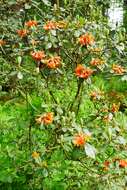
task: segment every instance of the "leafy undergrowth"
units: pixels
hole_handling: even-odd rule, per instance
[[[100,117],[104,117],[105,113],[100,112],[100,106],[97,100],[92,100],[90,94],[92,87],[88,90],[89,96],[87,93],[82,101],[81,108],[77,118],[73,112],[68,112],[56,104],[45,104],[43,97],[34,95],[28,95],[27,100],[21,97],[7,101],[0,108],[0,123],[1,133],[0,137],[1,151],[0,159],[1,167],[0,177],[1,185],[1,189],[41,189],[42,187],[47,190],[52,189],[87,189],[91,189],[96,184],[95,189],[104,189],[103,183],[105,185],[105,189],[109,189],[114,188],[114,182],[118,187],[118,189],[122,189],[121,186],[126,182],[126,177],[124,177],[126,170],[122,167],[119,166],[119,160],[125,159],[127,155],[126,150],[126,141],[127,137],[126,128],[127,119],[126,112],[126,107],[124,108],[126,101],[126,94],[119,92],[119,86],[117,86],[116,100],[114,95],[116,91],[116,87],[112,90],[114,93],[112,98],[111,96],[110,85],[106,88],[103,79],[96,88],[101,87],[106,94],[102,96],[108,97],[106,101],[109,101],[112,106],[112,101],[116,102],[121,101],[121,111],[113,113],[113,120],[109,124],[105,124]],[[87,142],[88,150],[76,147],[73,146],[73,134],[82,130],[87,134],[91,134],[90,144]],[[55,114],[53,123],[49,126],[45,126],[42,124],[38,126],[35,119],[39,113],[53,111]],[[111,166],[104,164],[107,159]],[[95,158],[90,160],[89,156]],[[63,94],[63,98],[65,98],[66,94]],[[93,145],[96,149],[94,153]],[[87,153],[89,157],[85,157]]]

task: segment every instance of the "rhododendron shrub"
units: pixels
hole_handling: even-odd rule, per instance
[[[0,41],[1,55],[0,62],[1,82],[0,87],[1,91],[0,102],[1,100],[0,113],[1,141],[1,148],[0,164],[2,167],[0,174],[0,185],[1,189],[41,189],[48,190],[61,189],[65,190],[96,189],[122,189],[126,184],[127,155],[126,148],[127,138],[126,125],[127,121],[126,110],[127,106],[126,93],[127,88],[126,79],[127,68],[126,61],[126,35],[124,29],[120,28],[113,34],[106,21],[102,16],[96,5],[96,1],[92,0],[89,4],[76,1],[75,5],[64,3],[63,8],[59,7],[62,3],[53,6],[47,1],[30,3],[28,2],[22,5],[26,9],[20,10],[19,19],[7,35],[4,29]],[[79,14],[85,5],[85,18]],[[9,24],[8,28],[12,28]]]

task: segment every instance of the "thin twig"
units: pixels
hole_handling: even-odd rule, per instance
[[[30,123],[29,128],[28,137],[29,149],[31,151],[32,140],[31,135],[31,131],[32,127]]]

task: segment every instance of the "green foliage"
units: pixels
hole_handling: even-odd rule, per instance
[[[121,190],[126,188],[127,156],[126,148],[127,142],[127,102],[126,98],[127,90],[127,75],[126,56],[127,50],[126,37],[126,30],[122,27],[113,32],[107,24],[107,18],[102,15],[103,8],[108,5],[109,0],[104,2],[92,0],[85,1],[81,0],[51,1],[44,0],[30,1],[10,1],[0,2],[1,9],[3,13],[1,23],[1,36],[0,47],[1,51],[0,58],[0,138],[0,164],[1,168],[0,175],[0,189],[5,190],[17,190],[21,189],[26,190],[60,190],[103,190]],[[43,51],[39,55],[45,53],[45,57],[38,60],[34,54],[39,51]],[[31,20],[37,22],[33,27],[26,25]],[[84,45],[81,38],[85,35],[88,37]],[[82,65],[83,71],[78,72],[76,69]],[[47,29],[48,21],[52,22],[51,26]],[[22,36],[22,30],[27,30],[26,34]],[[84,69],[90,69],[91,73],[88,72]],[[94,36],[94,44],[91,43]],[[94,60],[97,60],[98,65]]]

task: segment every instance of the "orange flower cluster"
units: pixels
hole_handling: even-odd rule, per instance
[[[87,68],[83,67],[85,66],[80,65],[79,64],[75,70],[75,73],[77,77],[81,78],[86,79],[92,75],[93,71],[91,69]]]
[[[105,161],[104,164],[104,170],[107,171],[109,169],[110,163],[109,161]]]
[[[27,36],[28,32],[26,29],[20,29],[22,30],[17,30],[17,34],[22,38]]]
[[[126,71],[125,70],[122,66],[118,65],[113,65],[112,70],[117,74],[122,74]]]
[[[90,34],[87,33],[83,35],[79,38],[79,43],[83,46],[87,45],[85,46],[89,45],[92,45],[94,42],[94,37]]]
[[[33,39],[29,42],[33,45],[31,46],[35,46],[40,42]]]
[[[56,22],[52,21],[49,21],[43,26],[44,30],[52,30],[57,29],[57,25]]]
[[[102,60],[97,58],[93,58],[90,63],[92,66],[98,66],[103,64],[105,62]]]
[[[87,142],[85,140],[85,136],[82,132],[81,134],[76,134],[74,137],[73,144],[76,146],[84,146],[85,142]]]
[[[84,146],[85,143],[90,139],[91,135],[87,135],[83,133],[78,133],[80,134],[77,134],[74,136],[73,143],[75,146],[80,146],[80,147]]]
[[[125,160],[119,160],[119,166],[123,168],[127,167],[127,161]]]
[[[61,29],[66,27],[67,25],[67,23],[63,21],[59,21],[57,22],[53,21],[49,21],[43,26],[44,30],[48,30]]]
[[[118,161],[119,163],[119,167],[123,168],[127,167],[127,161],[122,159],[115,159],[111,161],[114,162]],[[110,161],[105,161],[104,164],[104,169],[105,171],[109,170],[109,167],[111,163]]]
[[[26,22],[25,25],[30,28],[31,27],[36,27],[38,23],[36,20],[30,20]]]
[[[31,54],[32,58],[36,61],[40,61],[45,58],[45,54],[44,51],[35,51],[37,52],[32,52]]]
[[[105,93],[98,91],[92,91],[90,94],[90,97],[94,100],[102,98],[100,97]]]
[[[39,124],[43,124],[47,125],[52,123],[53,121],[53,114],[54,113],[50,112],[48,113],[47,113],[43,115],[42,115],[36,119],[36,122]]]
[[[111,109],[111,110],[113,113],[118,112],[119,108],[120,105],[118,104],[117,106],[114,102]]]
[[[6,44],[6,42],[4,40],[0,39],[0,46],[2,46]]]
[[[110,113],[109,114],[104,116],[103,121],[107,123],[111,121],[113,119],[113,115],[114,114]]]
[[[39,158],[40,154],[39,156],[39,152],[38,154],[35,150],[32,154],[32,157],[35,159]]]
[[[97,99],[98,95],[98,93],[94,91],[95,92],[91,92],[90,95],[90,97],[95,100]]]
[[[59,67],[59,66],[61,62],[61,58],[59,56],[55,56],[55,57],[50,58],[46,60],[45,61],[46,64],[48,68],[54,69],[58,67]]]

